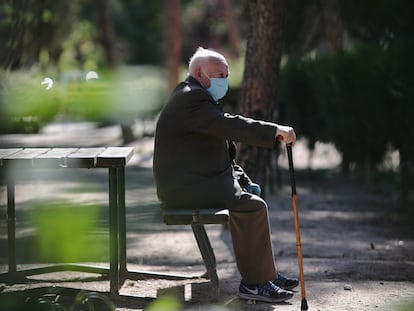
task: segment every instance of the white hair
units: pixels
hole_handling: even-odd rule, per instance
[[[195,70],[198,66],[202,66],[202,67],[209,61],[215,60],[218,61],[227,63],[225,57],[221,54],[215,51],[210,49],[206,49],[202,47],[199,47],[190,59],[189,62],[189,72],[190,76],[195,74]]]

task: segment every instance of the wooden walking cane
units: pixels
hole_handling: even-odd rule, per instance
[[[287,144],[286,146],[288,158],[291,187],[292,197],[292,203],[293,207],[294,219],[296,238],[296,242],[298,259],[299,271],[300,275],[301,295],[302,299],[301,304],[301,310],[308,310],[308,306],[306,298],[305,284],[304,279],[303,263],[302,258],[302,252],[300,234],[299,220],[298,211],[296,191],[296,185],[294,172],[292,150],[292,144]]]

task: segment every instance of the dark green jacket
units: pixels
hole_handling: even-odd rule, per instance
[[[234,176],[233,168],[228,149],[227,140],[235,141],[272,149],[275,140],[276,124],[268,122],[254,120],[237,115],[223,113],[208,91],[201,86],[198,81],[190,76],[183,82],[179,83],[161,112],[156,126],[154,152],[153,169],[159,199],[168,206],[172,208],[192,207],[196,208],[224,206],[239,197],[241,193],[241,188]]]

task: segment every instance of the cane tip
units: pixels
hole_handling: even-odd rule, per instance
[[[301,311],[304,310],[308,310],[308,306],[307,301],[306,299],[302,299],[301,304]]]

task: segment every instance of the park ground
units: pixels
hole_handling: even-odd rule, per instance
[[[414,310],[414,241],[413,220],[398,216],[398,197],[390,182],[365,185],[356,178],[342,176],[338,171],[339,157],[331,146],[319,145],[310,163],[305,144],[299,143],[294,149],[300,225],[306,290],[309,310]],[[144,138],[132,143],[135,153],[126,170],[127,237],[128,269],[196,275],[204,274],[205,269],[189,226],[168,227],[162,223],[151,167],[152,138]],[[216,256],[218,273],[220,280],[220,294],[216,302],[211,302],[209,281],[203,278],[183,280],[147,279],[124,279],[120,291],[122,298],[111,298],[118,310],[141,310],[154,306],[155,298],[173,294],[183,310],[300,310],[301,294],[299,289],[292,300],[281,304],[247,304],[236,297],[240,278],[235,263],[228,229],[220,225],[211,225],[207,228]],[[38,202],[64,200],[78,206],[103,206],[96,220],[100,244],[107,233],[107,215],[105,211],[107,196],[106,172],[91,170],[69,172],[65,170],[53,171],[46,170],[19,177],[16,187],[17,223],[17,252],[19,267],[29,267],[38,262],[44,263],[45,259],[37,254],[38,232],[30,215],[35,215]],[[276,187],[273,194],[268,191],[267,197],[274,250],[279,270],[288,276],[298,276],[296,247],[289,178],[286,167],[286,157],[281,155],[280,187]],[[108,280],[99,276],[76,272],[62,272],[31,277],[30,282],[12,284],[0,283],[1,297],[12,297],[11,292],[35,295],[50,288],[61,289],[82,289],[105,293],[110,289]],[[80,131],[60,131],[38,136],[3,136],[0,144],[48,145],[61,146],[65,144],[90,145],[91,140],[97,145],[110,145],[119,144],[117,127],[108,127]],[[0,216],[0,270],[7,271],[7,225],[4,187],[1,187]],[[93,263],[107,265],[105,259]],[[50,249],[59,247],[51,244]],[[306,170],[309,163],[312,170]]]

